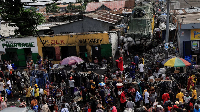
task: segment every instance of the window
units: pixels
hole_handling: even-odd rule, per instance
[[[43,56],[43,60],[48,58],[50,60],[56,60],[55,52],[55,48],[53,47],[44,47],[42,48]]]

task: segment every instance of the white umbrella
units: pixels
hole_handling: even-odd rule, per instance
[[[116,86],[123,86],[123,84],[121,83],[117,83]]]

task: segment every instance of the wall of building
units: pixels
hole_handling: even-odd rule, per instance
[[[43,42],[45,47],[53,47],[57,48],[58,51],[60,46],[76,46],[76,51],[73,51],[77,53],[77,56],[79,56],[79,46],[86,46],[88,57],[90,60],[91,56],[91,50],[93,45],[110,44],[109,40],[109,36],[108,33],[97,33],[95,34],[88,34],[80,35],[76,34],[55,36],[54,37],[44,36],[46,37],[41,37],[42,41],[40,41],[39,37],[37,38],[38,52],[41,57],[43,57],[43,54],[42,49],[43,45],[42,43]],[[55,61],[52,63],[57,63],[60,61]]]
[[[115,56],[118,46],[118,37],[117,32],[109,32],[110,42],[112,45],[112,57],[116,57]]]
[[[85,32],[98,31],[109,31],[109,26],[114,26],[111,24],[96,20],[86,17],[82,20],[76,21],[72,23],[67,24],[54,27],[51,27],[51,28],[54,32],[54,34],[58,34],[70,32],[75,33],[81,33]],[[94,27],[95,26],[97,27]]]
[[[182,57],[183,55],[183,41],[190,41],[190,33],[191,33],[190,29],[182,29],[180,30],[179,41],[179,52]]]
[[[200,29],[200,23],[193,23],[189,24],[183,24],[179,25],[179,30],[178,34],[179,32],[178,37],[179,51],[180,55],[183,56],[183,41],[191,41],[191,30],[198,29]]]
[[[5,53],[5,48],[16,48],[20,49],[25,48],[31,48],[32,53],[38,53],[37,38],[35,37],[27,37],[25,38],[6,38],[1,40],[3,41],[0,41],[0,51],[4,51]]]

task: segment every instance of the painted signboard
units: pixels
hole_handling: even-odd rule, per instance
[[[8,48],[16,48],[20,49],[25,48],[31,48],[32,53],[38,53],[37,40],[37,38],[35,37],[28,37],[24,38],[9,38],[1,39],[0,42],[0,51],[4,51],[5,53],[5,49]]]
[[[90,45],[97,44],[108,44],[109,42],[109,35],[106,33],[102,33],[100,34],[96,34],[74,35],[69,35],[57,36],[51,37],[45,36],[47,37],[41,37],[41,41],[39,37],[38,39],[38,46],[43,45],[42,43],[44,43],[45,46],[66,46],[70,44],[92,44]]]
[[[191,29],[191,37],[190,35],[191,39],[192,40],[200,40],[200,29]]]

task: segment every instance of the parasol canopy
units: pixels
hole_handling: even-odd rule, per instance
[[[176,67],[182,67],[189,66],[192,64],[190,63],[184,59],[183,58],[173,57],[175,58],[167,59],[167,62],[165,59],[162,63],[165,65],[163,66]]]
[[[59,63],[62,65],[70,65],[70,66],[75,64],[77,64],[75,63],[80,64],[84,62],[81,58],[75,56],[72,56],[68,57],[64,59]]]
[[[97,84],[102,87],[105,86],[105,83],[101,82],[102,83]]]

